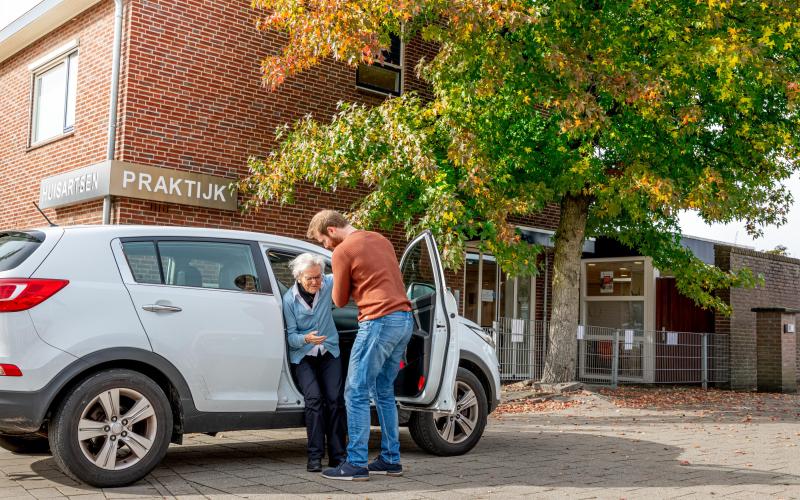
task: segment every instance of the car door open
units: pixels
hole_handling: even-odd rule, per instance
[[[403,407],[416,410],[452,411],[455,407],[454,391],[459,359],[459,345],[453,322],[456,317],[457,307],[455,299],[446,289],[445,278],[435,241],[431,233],[427,231],[417,237],[407,246],[400,263],[401,271],[414,316],[414,331],[407,348],[395,386],[397,399]]]

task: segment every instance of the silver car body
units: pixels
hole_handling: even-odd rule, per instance
[[[69,285],[44,302],[26,311],[0,314],[0,364],[7,363],[20,367],[23,377],[0,377],[0,433],[35,432],[41,425],[52,402],[73,377],[99,363],[111,363],[122,358],[132,363],[163,361],[167,376],[182,379],[174,382],[183,401],[190,402],[197,414],[230,414],[297,413],[304,401],[289,373],[279,288],[264,252],[274,249],[319,253],[329,260],[330,252],[318,246],[294,239],[260,233],[215,229],[151,226],[75,226],[37,229],[46,235],[43,243],[21,264],[14,269],[0,272],[0,278],[40,278],[69,280]],[[267,293],[141,283],[136,282],[123,250],[122,241],[137,238],[184,239],[188,241],[219,241],[246,242],[257,248],[270,281]],[[398,398],[402,406],[419,411],[453,411],[453,392],[459,361],[479,366],[486,380],[490,408],[495,408],[500,390],[496,355],[492,346],[475,331],[479,328],[456,314],[456,301],[446,287],[434,240],[424,234],[410,244],[425,245],[434,258],[437,300],[430,369],[424,390],[414,398]],[[219,429],[202,427],[207,420],[192,420],[187,413],[184,431],[213,431]]]

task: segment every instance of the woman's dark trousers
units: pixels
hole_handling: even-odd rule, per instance
[[[304,356],[299,364],[293,365],[296,377],[305,400],[305,419],[308,442],[307,446],[308,458],[321,460],[324,454],[326,441],[329,461],[337,464],[346,459],[346,417],[342,392],[342,370],[341,359],[334,357],[329,353],[319,356]]]

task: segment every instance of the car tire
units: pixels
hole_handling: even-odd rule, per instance
[[[30,434],[31,435],[0,435],[0,447],[16,454],[38,454],[49,453],[50,450],[48,438],[43,436]]]
[[[49,438],[54,460],[61,470],[72,478],[97,487],[112,487],[128,485],[144,477],[163,459],[169,445],[172,432],[172,412],[165,393],[153,380],[138,372],[124,369],[114,369],[95,373],[76,385],[66,396],[50,423]]]
[[[442,456],[452,456],[461,455],[468,452],[478,443],[486,426],[488,415],[488,408],[487,399],[483,385],[473,373],[465,368],[459,368],[456,381],[456,403],[458,407],[454,416],[447,413],[425,412],[414,412],[409,421],[409,431],[413,440],[421,449],[432,454]]]

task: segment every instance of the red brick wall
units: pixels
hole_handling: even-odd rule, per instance
[[[320,120],[329,120],[340,100],[377,105],[384,97],[355,88],[355,69],[329,60],[318,67],[288,81],[275,93],[260,86],[259,58],[279,52],[286,40],[280,35],[256,32],[249,0],[126,0],[116,159],[233,178],[245,175],[247,157],[265,155],[275,144],[275,129],[310,113]],[[113,29],[113,2],[105,0],[0,65],[0,79],[4,97],[0,133],[3,163],[0,167],[0,189],[9,194],[0,210],[0,227],[38,226],[43,222],[29,202],[37,200],[40,178],[105,160]],[[298,203],[282,207],[271,203],[256,212],[240,213],[122,198],[114,200],[111,222],[127,224],[154,224],[247,229],[303,238],[309,218],[320,208],[350,209],[366,191],[344,189],[329,194],[305,185],[297,194]],[[31,77],[27,64],[76,36],[81,38],[75,134],[31,151],[26,151],[30,107]],[[431,95],[423,83],[416,78],[414,68],[421,57],[433,58],[435,47],[415,40],[405,47],[404,89]],[[95,223],[101,222],[101,201],[47,211],[58,224]],[[525,225],[554,229],[559,207],[554,207],[529,220],[516,220]],[[449,273],[448,282],[453,288],[463,288],[463,272]],[[389,235],[398,251],[406,245],[402,230]]]
[[[758,378],[757,370],[758,364],[757,356],[756,314],[750,310],[755,307],[783,307],[793,309],[800,309],[800,260],[733,247],[718,245],[715,249],[715,264],[725,270],[738,270],[749,267],[756,275],[760,274],[764,276],[764,285],[750,289],[732,289],[720,295],[732,306],[733,312],[729,318],[717,314],[715,328],[716,333],[730,334],[731,375],[731,387],[735,389],[755,390]],[[795,356],[800,362],[800,350]]]
[[[45,221],[31,204],[39,199],[38,189],[40,178],[92,164],[105,159],[110,75],[113,34],[113,2],[103,2],[86,11],[45,37],[32,44],[0,64],[0,94],[3,98],[0,116],[0,190],[3,202],[0,206],[0,228],[20,228],[45,225]],[[28,65],[75,38],[79,39],[78,89],[74,133],[50,143],[28,150],[33,80]],[[62,224],[97,223],[101,221],[102,204],[92,203],[48,211],[48,215]]]
[[[121,127],[123,137],[118,159],[234,178],[246,175],[246,162],[249,157],[264,155],[273,147],[276,128],[309,114],[326,121],[335,113],[338,101],[378,104],[383,97],[355,88],[355,69],[331,61],[288,81],[276,92],[270,92],[260,85],[259,59],[265,55],[278,52],[286,40],[273,33],[259,33],[253,27],[253,14],[247,1],[235,0],[208,2],[196,0],[182,2],[133,0],[130,9],[130,45],[127,63],[128,73]],[[324,193],[306,186],[297,195],[298,204],[282,207],[270,204],[255,212],[244,214],[166,204],[153,211],[151,203],[125,199],[118,199],[116,211],[119,223],[145,223],[237,228],[303,237],[308,219],[320,208],[350,209],[366,191],[360,190],[341,190],[335,193]],[[424,88],[412,70],[421,55],[432,53],[430,47],[413,41],[406,50],[405,86],[407,90]],[[398,233],[393,238],[398,243],[404,238]]]

